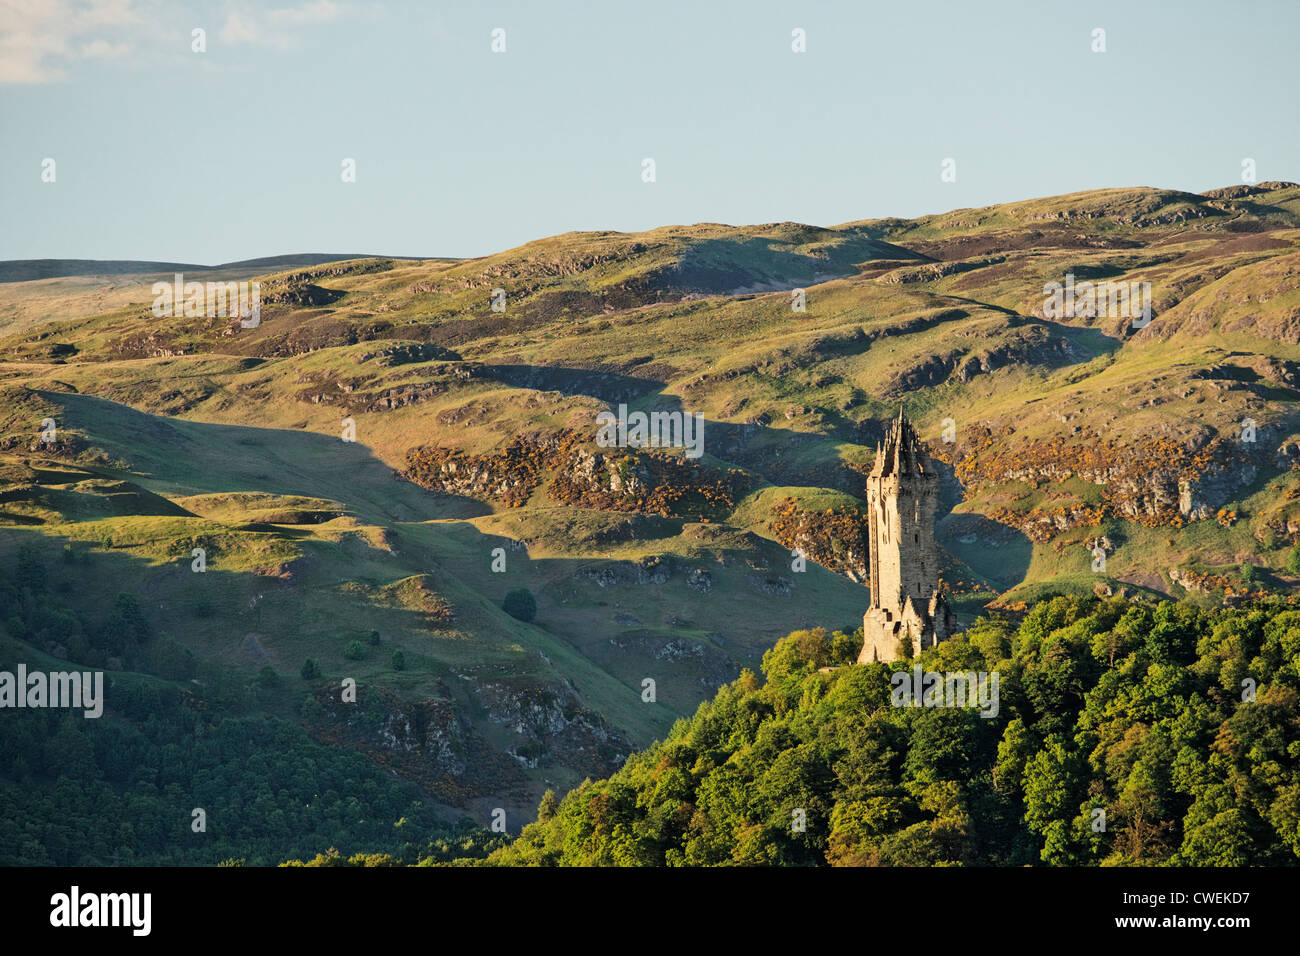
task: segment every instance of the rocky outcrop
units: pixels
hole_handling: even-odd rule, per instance
[[[523,739],[512,750],[512,756],[522,764],[530,768],[558,763],[593,776],[606,774],[618,767],[632,749],[631,741],[607,724],[604,718],[583,706],[570,687],[541,687],[492,681],[479,684],[477,693],[490,721],[506,726]]]
[[[408,364],[435,361],[457,361],[461,358],[456,352],[430,343],[412,342],[408,343],[395,343],[357,353],[352,356],[352,362],[360,364],[372,361],[383,367],[394,367]]]
[[[1219,508],[1254,482],[1261,468],[1286,460],[1285,447],[1270,446],[1270,430],[1261,426],[1256,443],[1246,443],[1204,431],[1180,441],[1164,436],[1129,443],[1082,428],[1046,441],[1017,439],[1009,426],[995,430],[977,424],[966,429],[965,443],[937,448],[934,456],[950,462],[967,498],[985,487],[1020,480],[1034,487],[1075,477],[1102,487],[1101,515],[1112,515],[1148,525],[1175,525],[1216,516]],[[1079,506],[1076,522],[1066,515],[1049,515],[1049,523],[1032,517],[1036,528],[1062,531],[1076,523],[1091,523],[1100,516],[1092,509]]]
[[[1067,364],[1075,360],[1075,351],[1069,340],[1038,324],[1019,326],[1000,344],[979,350],[956,349],[929,356],[916,365],[898,372],[884,384],[883,392],[886,396],[896,397],[910,391],[937,386],[950,378],[964,384],[978,376],[1011,366],[1019,367],[1036,366],[1051,368]]]
[[[572,449],[552,484],[551,496],[560,502],[581,507],[716,520],[728,514],[751,483],[740,469],[713,469],[679,457],[658,452],[593,451],[582,447]]]
[[[584,437],[570,430],[546,435],[516,436],[499,455],[467,455],[456,449],[433,447],[413,449],[407,453],[406,477],[426,487],[445,492],[495,500],[514,507],[524,503],[548,473],[554,474],[549,494],[555,501],[574,506],[651,515],[717,519],[728,513],[751,483],[740,469],[719,470],[657,451],[593,450],[581,444]]]
[[[842,506],[820,511],[801,508],[793,498],[786,497],[774,508],[769,527],[778,541],[788,549],[800,551],[806,558],[859,583],[865,582],[869,576],[865,513],[852,506]]]
[[[555,465],[579,439],[573,432],[561,432],[553,435],[516,435],[498,455],[471,455],[454,448],[430,446],[408,450],[405,477],[426,487],[443,492],[499,501],[511,507],[522,505],[541,481],[545,471]]]
[[[630,561],[613,561],[594,566],[583,567],[576,572],[576,576],[591,582],[603,589],[617,586],[640,585],[663,585],[674,575],[674,560],[668,556],[651,555],[634,562]]]
[[[928,263],[896,269],[878,277],[875,281],[886,284],[907,284],[933,281],[953,275],[1000,264],[1006,261],[1006,255],[993,255],[965,261],[945,261]]]
[[[790,597],[795,589],[795,585],[792,579],[782,576],[769,576],[751,575],[749,579],[750,586],[764,595],[779,597]]]

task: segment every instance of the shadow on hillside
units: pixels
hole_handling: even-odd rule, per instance
[[[751,471],[775,485],[811,485],[835,488],[858,496],[862,490],[861,475],[832,458],[834,443],[844,442],[867,444],[877,439],[878,423],[871,421],[858,423],[835,409],[819,408],[815,411],[822,429],[814,433],[772,427],[764,415],[742,424],[703,419],[704,453]],[[691,413],[679,396],[663,394],[667,383],[653,379],[557,366],[486,366],[481,367],[480,376],[516,387],[594,398],[611,406],[628,403],[630,411]]]
[[[362,440],[347,442],[314,432],[204,423],[155,416],[106,400],[80,394],[41,392],[42,397],[63,406],[66,414],[59,427],[84,432],[89,445],[126,464],[129,471],[120,476],[174,495],[189,495],[246,492],[317,497],[342,502],[365,524],[475,517],[491,513],[491,509],[475,499],[427,490],[401,479],[391,468],[373,456]]]
[[[567,396],[589,396],[610,404],[631,402],[662,391],[666,383],[650,378],[641,378],[612,372],[553,366],[525,365],[488,365],[477,367],[478,376],[499,382],[517,388],[526,388],[541,391],[557,391]]]
[[[1085,356],[1073,362],[1068,361],[1061,363],[1060,368],[1073,364],[1083,364],[1101,355],[1109,355],[1119,350],[1124,343],[1121,337],[1107,334],[1099,328],[1070,325],[1042,318],[1034,317],[1033,321],[1041,325],[1049,327],[1053,333],[1066,339],[1073,345],[1084,350]]]
[[[965,577],[966,572],[981,578],[996,590],[1005,591],[1024,581],[1032,558],[1033,543],[1023,532],[979,514],[956,512],[952,510],[963,501],[962,487],[951,465],[938,459],[931,459],[940,476],[939,502],[935,517],[935,538],[951,560],[949,572],[950,583],[970,582]]]
[[[936,522],[936,535],[941,545],[955,561],[987,580],[996,590],[1006,591],[1025,581],[1032,556],[1033,543],[1023,532],[982,515],[971,513],[949,513]]]
[[[137,471],[122,476],[155,493],[179,496],[249,492],[320,498],[338,502],[361,522],[394,530],[393,551],[357,555],[358,562],[392,562],[393,581],[450,566],[463,595],[448,598],[458,603],[465,594],[504,596],[506,577],[488,573],[494,548],[516,546],[509,539],[483,533],[470,523],[442,526],[442,532],[420,532],[416,526],[433,520],[466,519],[493,512],[482,501],[429,491],[395,474],[364,446],[313,433],[193,422],[152,416],[106,400],[77,394],[43,393],[51,401],[61,404],[60,427],[85,434],[86,444],[121,459]],[[744,571],[746,598],[733,612],[717,613],[719,593],[682,587],[683,608],[699,606],[699,618],[742,619],[758,603],[776,602],[762,620],[736,641],[752,667],[765,646],[784,634],[770,634],[777,622],[793,621],[812,609],[789,593],[764,593],[761,570],[755,582]],[[302,540],[307,531],[250,516],[248,520],[215,520],[214,526],[290,542]],[[534,573],[550,581],[571,581],[591,560],[558,558],[529,561]],[[721,431],[723,438],[741,442],[766,431],[759,426],[713,425],[709,438]],[[623,541],[634,544],[643,537],[634,520],[621,522],[630,529],[598,547],[602,553]],[[497,632],[506,620],[498,606],[489,629]],[[454,527],[460,540],[447,554],[447,536]],[[345,574],[349,579],[370,573],[358,566]],[[552,637],[571,644],[571,636],[558,632]],[[281,575],[275,574],[268,584],[278,590]],[[788,449],[790,436],[774,439]],[[806,441],[825,441],[817,436],[797,436]],[[189,552],[182,547],[178,562]],[[472,618],[463,623],[472,630]]]

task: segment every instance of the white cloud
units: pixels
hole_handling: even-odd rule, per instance
[[[226,20],[219,33],[220,39],[225,42],[265,46],[283,50],[297,47],[302,28],[336,21],[344,14],[344,7],[329,0],[307,0],[296,6],[265,10],[260,10],[241,4],[229,10]]]
[[[0,0],[0,84],[43,84],[67,79],[71,67],[80,62],[147,58],[152,61],[189,52],[190,28],[221,21],[217,36],[228,45],[244,44],[284,50],[295,48],[310,27],[335,22],[351,10],[333,0],[310,0],[271,9],[243,0],[227,0],[216,9],[199,11],[171,0]]]
[[[130,36],[124,36],[140,22],[140,14],[133,0],[0,0],[0,84],[35,84],[53,82],[66,77],[68,65],[79,60],[124,57],[132,51]]]
[[[113,43],[103,39],[97,39],[82,45],[79,50],[80,57],[84,59],[118,59],[124,57],[131,52],[131,45],[126,42]]]

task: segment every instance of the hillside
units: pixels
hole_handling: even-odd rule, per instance
[[[861,865],[916,866],[1134,865],[1229,866],[1295,865],[1300,854],[1300,727],[1296,707],[1300,684],[1300,615],[1284,602],[1208,612],[1167,601],[1154,608],[1119,599],[1057,598],[1040,603],[1018,627],[986,621],[903,666],[941,675],[967,671],[1000,677],[983,707],[899,706],[889,664],[842,666],[853,650],[845,635],[809,630],[793,633],[763,657],[764,683],[748,671],[607,780],[586,783],[560,800],[549,793],[519,839],[488,857],[495,865]],[[1258,695],[1243,702],[1242,674],[1257,680]]]
[[[97,637],[119,595],[132,595],[151,630],[246,692],[242,705],[204,703],[214,730],[232,715],[266,714],[405,780],[445,819],[485,821],[500,806],[515,833],[545,792],[608,776],[793,631],[819,625],[853,631],[866,604],[860,493],[883,425],[902,404],[944,469],[944,577],[965,623],[992,607],[1018,613],[1047,593],[1171,596],[1208,608],[1252,592],[1291,590],[1300,574],[1290,556],[1300,537],[1300,185],[1267,183],[1192,194],[1148,188],[1102,190],[903,220],[864,220],[836,226],[695,224],[636,233],[567,233],[478,259],[304,258],[226,264],[193,279],[261,282],[260,323],[209,315],[156,317],[150,285],[171,279],[169,263],[59,268],[7,263],[0,295],[0,564],[88,555],[96,574],[60,598],[84,618],[82,643],[29,615],[5,626],[6,656],[47,655],[150,682],[175,680],[151,658],[116,655]],[[688,460],[676,449],[598,448],[594,416],[619,402],[634,410],[697,413],[704,417],[703,457]],[[1150,283],[1152,320],[1046,309],[1045,284],[1074,282]],[[536,617],[521,621],[502,610],[506,593],[523,588],[536,596]],[[338,699],[347,677],[359,685],[356,705]]]

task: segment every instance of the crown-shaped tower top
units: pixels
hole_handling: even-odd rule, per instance
[[[920,445],[915,432],[900,406],[899,416],[891,424],[883,446],[878,444],[875,463],[871,473],[872,477],[884,477],[893,475],[912,476],[934,474],[932,464]]]

